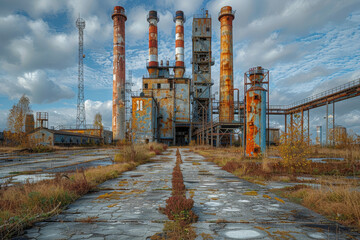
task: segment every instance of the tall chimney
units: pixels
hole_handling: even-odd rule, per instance
[[[125,22],[127,19],[124,8],[120,6],[115,6],[114,11],[112,15],[114,32],[113,39],[113,101],[112,122],[113,140],[124,140],[126,128],[125,123],[126,119],[125,118]]]
[[[157,15],[157,11],[151,10],[153,11],[149,11],[149,12],[147,20],[149,23],[149,56],[148,71],[150,76],[157,77],[158,73],[158,41],[157,24],[159,21],[159,19]]]
[[[184,29],[183,25],[185,22],[184,14],[183,11],[177,11],[175,17],[174,16],[174,21],[176,24],[175,48],[175,60],[174,77],[177,78],[182,78],[184,74],[185,69],[184,64]]]
[[[218,19],[221,24],[220,35],[221,33],[220,59],[220,101],[219,118],[220,122],[232,122],[234,119],[234,105],[233,82],[233,50],[232,27],[232,22],[234,18],[234,13],[231,6],[226,6],[221,8]]]

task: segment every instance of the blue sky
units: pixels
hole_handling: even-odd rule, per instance
[[[212,77],[215,83],[212,92],[216,92],[219,86],[219,23],[217,19],[218,12],[222,6],[229,5],[236,11],[233,30],[234,42],[234,85],[243,90],[243,75],[249,68],[260,65],[270,70],[270,104],[288,104],[360,77],[360,2],[356,0],[339,1],[335,0],[211,0],[155,0],[151,1],[75,0],[35,0],[31,1],[11,0],[0,0],[0,131],[6,127],[6,120],[9,109],[24,94],[30,97],[33,111],[49,111],[49,126],[76,124],[78,32],[74,23],[79,15],[85,19],[86,25],[84,32],[84,70],[87,123],[92,123],[95,113],[100,112],[103,116],[105,126],[111,127],[112,69],[112,41],[113,31],[111,15],[114,5],[120,5],[125,8],[128,19],[126,23],[126,69],[133,72],[133,90],[138,92],[141,82],[142,76],[146,74],[146,62],[148,55],[148,24],[145,17],[149,10],[157,10],[160,17],[159,28],[159,59],[175,61],[175,25],[172,19],[176,10],[183,10],[187,18],[185,25],[185,62],[187,69],[186,74],[191,77],[191,27],[193,14],[200,13],[202,9],[208,9],[212,17],[213,37],[212,48],[215,64],[212,69]],[[336,104],[336,123],[344,126],[360,134],[360,99],[359,97]],[[315,125],[325,125],[323,118],[326,109],[320,108],[310,112],[312,133],[315,134]],[[271,117],[271,126],[276,127],[283,127],[283,117]]]

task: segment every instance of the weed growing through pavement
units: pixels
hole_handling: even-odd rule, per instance
[[[188,199],[186,197],[186,190],[185,186],[183,182],[183,176],[180,167],[182,161],[179,149],[177,149],[176,156],[176,164],[173,170],[172,177],[172,196],[166,200],[166,207],[158,209],[163,213],[166,214],[171,221],[166,222],[162,233],[158,233],[151,237],[151,239],[156,240],[169,239],[173,240],[182,239],[196,239],[196,234],[194,230],[191,226],[191,223],[197,222],[198,216],[193,213],[192,209],[194,202],[192,198]]]

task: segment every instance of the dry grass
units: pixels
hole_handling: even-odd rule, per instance
[[[344,158],[346,162],[347,161],[353,161],[360,160],[360,146],[359,146],[353,145],[355,146],[349,146],[346,148],[331,148],[315,146],[311,147],[311,157],[321,157],[340,158]]]
[[[337,186],[331,185],[323,186],[319,189],[314,189],[305,186],[301,187],[285,188],[279,193],[284,197],[289,197],[291,200],[301,204],[342,224],[357,228],[358,232],[360,229],[360,192],[356,190],[354,185],[348,184],[349,185]]]
[[[150,157],[161,154],[163,151],[167,149],[167,145],[158,143],[149,143],[147,144],[138,144],[124,145],[119,153],[115,155],[115,162],[121,163],[122,162],[130,162],[128,161],[137,162],[143,162],[149,160]]]
[[[317,180],[309,180],[309,182],[316,182],[323,186],[320,190],[302,186],[291,188],[277,192],[283,197],[288,197],[292,200],[342,223],[349,226],[355,226],[360,230],[360,195],[359,191],[354,189],[359,187],[359,180],[350,180],[345,176],[352,176],[356,177],[360,176],[360,161],[353,160],[332,162],[306,162],[306,168],[300,168],[292,170],[278,158],[246,159],[241,155],[242,151],[239,147],[237,151],[231,148],[222,148],[198,147],[192,147],[192,150],[204,156],[209,160],[217,164],[227,171],[232,173],[237,176],[252,182],[257,183],[260,181],[276,181],[291,182],[298,181],[297,176],[315,176]],[[319,148],[315,154],[312,147],[313,154],[309,157],[343,157],[348,160],[350,150],[325,148]],[[277,147],[272,147],[270,151],[272,155],[278,156]],[[358,152],[352,151],[351,156],[357,156]],[[284,202],[279,197],[278,202]],[[360,157],[351,159],[360,160]],[[322,179],[320,183],[318,179]],[[330,184],[337,184],[336,186]]]

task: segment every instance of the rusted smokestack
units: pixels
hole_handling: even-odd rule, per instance
[[[113,101],[112,122],[113,140],[125,140],[125,130],[126,132],[125,119],[125,22],[127,19],[124,8],[120,6],[115,6],[114,11],[112,15],[114,32],[113,39]]]
[[[219,118],[220,122],[232,122],[234,119],[234,105],[233,82],[233,50],[232,27],[232,22],[234,18],[234,13],[231,6],[226,6],[221,8],[218,19],[221,24],[220,35],[221,33],[220,59],[220,103]]]
[[[182,78],[184,74],[185,69],[184,66],[184,29],[183,24],[184,24],[186,20],[185,20],[183,11],[177,11],[175,17],[174,16],[174,21],[176,24],[176,32],[175,41],[176,39],[175,48],[175,60],[174,77],[177,78]]]
[[[158,41],[157,24],[159,21],[159,19],[157,15],[157,11],[152,10],[151,12],[150,10],[147,19],[148,23],[149,21],[149,57],[148,70],[150,77],[157,77],[158,75]]]

